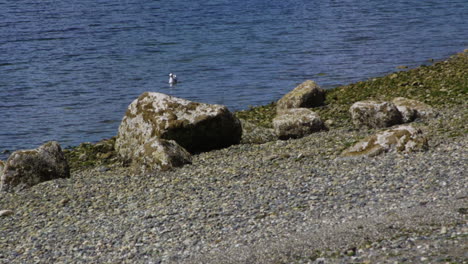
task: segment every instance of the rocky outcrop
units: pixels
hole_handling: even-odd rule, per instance
[[[191,162],[191,155],[183,148],[174,141],[155,138],[156,139],[151,139],[137,149],[132,158],[132,166],[139,171],[167,170],[176,167],[180,167]]]
[[[392,101],[395,105],[401,114],[402,115],[402,119],[404,123],[411,122],[418,118],[431,118],[436,116],[437,112],[433,108],[426,104],[416,100],[413,100],[401,97],[397,97]]]
[[[60,178],[66,178],[70,177],[70,172],[69,167],[61,148],[57,142],[53,141],[46,143],[38,148],[31,150],[19,150],[12,153],[4,165],[3,172],[0,179],[0,191],[11,191],[18,190],[38,184],[45,181]]]
[[[326,129],[325,125],[318,115],[318,114],[309,109],[305,108],[295,108],[291,109],[288,109],[281,112],[273,120],[273,126],[276,134],[280,139],[297,138],[303,137],[303,136]]]
[[[389,151],[408,152],[426,150],[428,146],[427,139],[420,130],[408,125],[403,125],[392,129],[386,130],[370,136],[362,140],[342,153],[342,156],[346,157],[359,156],[367,156],[372,157]]]
[[[319,87],[316,83],[310,80],[307,80],[282,97],[277,103],[277,109],[276,107],[278,113],[286,109],[295,108],[309,108],[319,106],[324,104],[325,98],[325,91]]]
[[[379,128],[383,128],[402,123],[402,116],[395,105],[390,102],[360,101],[353,104],[349,110],[351,115],[353,124],[357,127]]]
[[[199,103],[186,100],[159,93],[155,93],[145,92],[130,104],[122,121],[119,128],[118,136],[116,140],[116,150],[124,160],[131,160],[143,145],[156,139],[160,139],[173,140],[182,147],[192,153],[206,151],[226,147],[240,142],[241,138],[242,130],[240,122],[225,106]]]

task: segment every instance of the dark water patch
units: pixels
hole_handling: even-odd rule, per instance
[[[122,121],[120,120],[104,120],[100,121],[100,123],[105,124],[112,124],[119,123]]]

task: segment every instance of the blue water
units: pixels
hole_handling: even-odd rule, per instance
[[[0,2],[0,151],[35,147],[49,140],[57,140],[64,146],[76,145],[82,142],[98,140],[116,135],[118,126],[128,104],[144,91],[155,91],[201,102],[224,104],[232,110],[240,110],[274,101],[306,79],[313,79],[326,89],[391,72],[399,65],[415,66],[426,63],[428,59],[442,59],[468,47],[468,4],[466,0],[448,1],[436,0],[430,1],[326,0],[322,1],[264,0],[240,1],[209,0],[205,1],[89,0],[74,1],[70,0],[52,1],[17,0]],[[181,83],[171,88],[167,83],[169,71],[177,74]]]

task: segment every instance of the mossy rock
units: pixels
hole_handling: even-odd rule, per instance
[[[311,110],[307,108],[294,108],[290,109],[284,110],[278,116],[273,119],[273,124],[276,135],[281,139],[300,138],[310,134],[316,132],[327,129],[318,114]]]
[[[325,91],[321,88],[313,81],[307,80],[282,97],[277,103],[277,113],[287,109],[296,108],[310,108],[320,106],[324,104],[325,98]]]
[[[352,119],[354,125],[359,128],[365,126],[369,128],[382,128],[389,127],[396,124],[400,124],[403,122],[401,114],[397,108],[393,103],[389,102],[380,102],[368,100],[364,101],[360,101],[353,104],[350,108],[350,112]]]
[[[403,123],[411,122],[418,118],[432,118],[437,116],[437,112],[433,108],[426,104],[422,102],[415,100],[409,99],[402,97],[396,97],[392,101],[402,115]]]
[[[150,140],[138,148],[131,161],[131,165],[136,172],[150,172],[160,170],[168,170],[176,167],[180,167],[186,164],[190,164],[192,159],[190,153],[188,152],[174,141],[155,138]]]
[[[389,151],[406,152],[422,151],[428,148],[428,139],[423,135],[422,131],[411,126],[403,125],[398,127],[380,132],[365,138],[353,146],[343,151],[342,156],[347,157],[366,156],[371,157],[376,156]]]
[[[145,92],[130,104],[126,113],[119,127],[119,132],[116,141],[116,150],[124,160],[132,160],[135,156],[136,151],[143,145],[157,138],[159,139],[172,140],[191,153],[195,153],[227,147],[234,144],[238,144],[241,140],[242,130],[240,122],[225,106],[193,102],[160,93]]]
[[[70,177],[70,170],[66,159],[58,142],[52,141],[44,144],[37,149],[25,150],[20,150],[13,152],[5,163],[0,166],[0,167],[4,167],[0,176],[0,190],[5,191],[14,191],[24,189],[40,183],[46,181],[59,178],[66,178]]]

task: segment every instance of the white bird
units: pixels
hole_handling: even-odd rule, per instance
[[[177,76],[175,74],[171,73],[169,75],[169,80],[168,82],[171,86],[176,84],[177,82]]]

